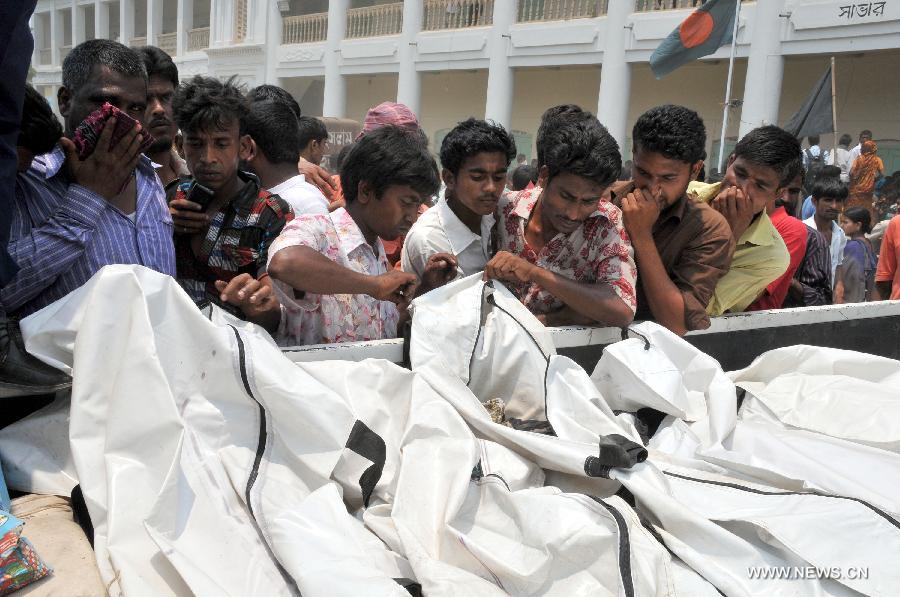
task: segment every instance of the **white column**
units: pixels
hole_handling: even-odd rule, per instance
[[[57,9],[53,6],[50,11],[50,37],[51,59],[52,65],[57,66],[61,65],[60,55],[60,48],[63,44],[63,40],[60,24],[60,18]]]
[[[423,16],[423,1],[412,1],[404,2],[402,31],[399,52],[399,68],[397,101],[408,106],[417,116],[421,116],[420,110],[421,98],[421,75],[416,68],[417,49],[416,38],[421,29]]]
[[[262,39],[267,40],[265,47],[266,58],[265,83],[277,85],[277,73],[279,49],[281,43],[282,23],[282,18],[276,2],[266,2],[263,9],[266,13],[265,32]]]
[[[781,51],[782,19],[779,15],[784,7],[784,0],[771,0],[756,3],[749,56],[745,83],[743,104],[741,112],[739,137],[742,137],[752,129],[767,124],[778,124],[778,114],[784,68],[784,59]]]
[[[328,24],[326,45],[324,59],[325,74],[323,112],[323,116],[342,118],[346,116],[346,81],[340,70],[340,45],[345,36],[346,30],[346,15],[349,4],[349,0],[330,0],[328,7]]]
[[[504,2],[495,2],[494,8],[493,23],[488,41],[489,63],[485,117],[496,122],[509,130],[511,126],[514,85],[514,70],[509,67],[508,52],[511,41],[509,36],[510,28],[516,21],[516,2],[509,0]]]
[[[101,0],[94,0],[94,34],[96,39],[108,39],[110,34],[109,21],[109,3]]]
[[[85,40],[86,36],[85,17],[84,13],[80,8],[76,0],[72,0],[71,11],[71,21],[72,29],[71,36],[73,48],[81,43]]]
[[[618,0],[610,2],[606,24],[607,28],[601,73],[601,78],[598,102],[597,117],[605,126],[624,152],[628,132],[627,123],[631,84],[631,66],[626,60],[626,46],[631,34],[631,29],[626,29],[630,15],[634,12],[634,0]]]
[[[233,0],[211,0],[210,35],[210,47],[220,47],[229,45],[232,43],[234,35],[234,5]]]
[[[40,52],[43,46],[43,39],[46,34],[44,31],[44,20],[39,13],[35,13],[32,18],[34,42],[33,48],[32,63],[34,65],[41,65]]]
[[[120,11],[119,15],[120,21],[120,42],[126,46],[130,46],[131,40],[134,36],[134,0],[120,0]]]
[[[163,12],[163,7],[162,0],[147,0],[147,22],[146,31],[147,45],[158,45],[157,36],[162,32]]]
[[[189,32],[193,27],[193,0],[178,0],[177,6],[176,27],[176,56],[182,56],[186,53],[188,45],[188,36]]]

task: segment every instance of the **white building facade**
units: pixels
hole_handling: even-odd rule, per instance
[[[576,103],[595,112],[628,153],[632,123],[646,108],[663,103],[679,103],[696,109],[706,121],[711,157],[718,152],[729,51],[728,46],[657,81],[647,65],[652,52],[700,0],[407,0],[400,2],[364,0],[39,0],[33,20],[35,44],[33,85],[52,98],[61,82],[61,62],[73,46],[93,37],[117,39],[131,46],[156,45],[173,55],[183,79],[199,73],[222,77],[235,75],[248,86],[273,82],[291,91],[307,114],[361,119],[369,107],[385,100],[405,102],[417,113],[434,146],[454,123],[469,116],[490,118],[516,131],[517,143],[529,158],[533,152],[533,137],[543,109],[561,103]],[[741,3],[733,88],[726,148],[754,126],[783,123],[797,108],[836,56],[838,131],[856,136],[863,127],[873,130],[889,172],[900,167],[900,0],[855,3],[848,0],[761,0]]]

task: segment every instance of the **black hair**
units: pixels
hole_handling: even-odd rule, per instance
[[[259,101],[250,104],[249,112],[246,118],[245,132],[253,138],[258,149],[268,161],[274,164],[289,163],[296,165],[300,155],[299,132],[299,124],[289,107],[285,103],[270,101]]]
[[[355,142],[340,168],[340,178],[346,203],[356,200],[360,182],[364,181],[372,185],[376,198],[380,199],[387,188],[393,185],[404,185],[412,187],[418,193],[428,196],[434,195],[440,187],[440,181],[436,164],[419,134],[400,127],[390,125],[379,128],[368,133]]]
[[[145,46],[137,49],[143,61],[148,77],[157,76],[172,83],[173,88],[177,88],[179,84],[179,79],[178,70],[170,55],[159,48],[154,46]]]
[[[840,137],[839,141],[839,145],[842,145],[849,146],[850,143],[852,143],[852,139],[851,135],[845,133]]]
[[[841,172],[840,166],[829,165],[825,165],[820,168],[817,174],[816,178],[828,178],[839,179]]]
[[[288,105],[298,120],[302,114],[300,105],[288,91],[278,86],[269,84],[264,84],[251,89],[247,95],[249,102],[264,101],[276,101],[284,103]]]
[[[148,79],[147,72],[140,54],[135,50],[117,42],[105,39],[92,39],[84,42],[72,49],[63,61],[62,70],[62,84],[73,94],[89,80],[95,67],[104,66],[113,71],[128,77],[141,77],[147,85]]]
[[[706,132],[704,124],[697,112],[682,106],[668,104],[652,108],[640,116],[634,125],[632,135],[634,152],[640,150],[659,154],[667,158],[693,165],[705,157]]]
[[[299,146],[301,150],[306,148],[311,141],[321,141],[328,138],[328,132],[324,122],[317,118],[308,116],[301,116],[298,120],[298,134]]]
[[[820,136],[818,135],[809,135],[807,138],[808,142],[810,146],[811,147],[820,143]]]
[[[61,124],[52,111],[48,102],[31,84],[26,84],[21,125],[16,145],[24,147],[34,154],[38,155],[50,152],[62,136],[63,132]]]
[[[873,136],[872,131],[867,129],[865,129],[860,132],[860,136],[867,136],[870,138],[874,137]]]
[[[339,171],[342,165],[350,151],[354,145],[354,143],[350,143],[342,147],[335,157],[332,166],[335,171]]]
[[[864,234],[871,232],[871,214],[867,208],[857,206],[846,209],[843,213],[844,216],[854,222],[861,224],[860,231]]]
[[[188,82],[181,85],[176,91],[173,103],[173,108],[176,122],[185,135],[192,131],[225,130],[234,119],[239,123],[241,132],[243,134],[249,107],[241,88],[235,84],[235,76],[224,82],[212,77],[205,77],[197,75]]]
[[[838,179],[830,177],[819,177],[813,183],[811,187],[810,192],[814,201],[824,198],[835,199],[842,201],[847,199],[849,192],[848,186]]]
[[[797,176],[802,166],[802,155],[800,143],[795,137],[786,131],[774,125],[766,125],[752,130],[737,143],[734,152],[735,158],[741,158],[754,164],[768,167],[774,170],[779,178],[779,186],[783,186],[789,183]]]
[[[566,172],[586,178],[604,187],[608,186],[615,181],[621,171],[622,162],[617,143],[604,126],[589,112],[584,111],[578,106],[569,104],[550,108],[543,114],[537,134],[536,143],[538,159],[541,167],[547,167],[551,179],[557,175]]]
[[[502,153],[505,157],[505,167],[509,166],[516,154],[516,147],[513,138],[501,125],[484,120],[471,118],[459,123],[443,139],[440,150],[440,160],[442,167],[457,175],[465,160],[480,153]]]
[[[536,174],[536,169],[527,164],[522,164],[514,169],[511,178],[512,189],[515,191],[519,191],[524,189],[528,186],[529,182],[532,182]]]

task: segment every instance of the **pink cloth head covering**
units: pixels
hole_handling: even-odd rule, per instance
[[[386,125],[392,125],[412,129],[419,128],[419,123],[414,113],[404,104],[392,102],[384,102],[368,110],[365,117],[364,126],[357,139],[361,137],[367,133]]]

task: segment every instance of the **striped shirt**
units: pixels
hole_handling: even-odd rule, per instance
[[[142,155],[135,171],[137,192],[136,211],[130,217],[111,205],[102,197],[84,187],[70,181],[64,168],[65,155],[60,145],[51,152],[35,158],[30,169],[18,176],[8,250],[20,269],[14,279],[0,291],[0,300],[8,313],[24,316],[37,311],[80,287],[106,264],[139,264],[174,277],[175,265],[172,222],[165,200],[163,188],[147,157]]]

